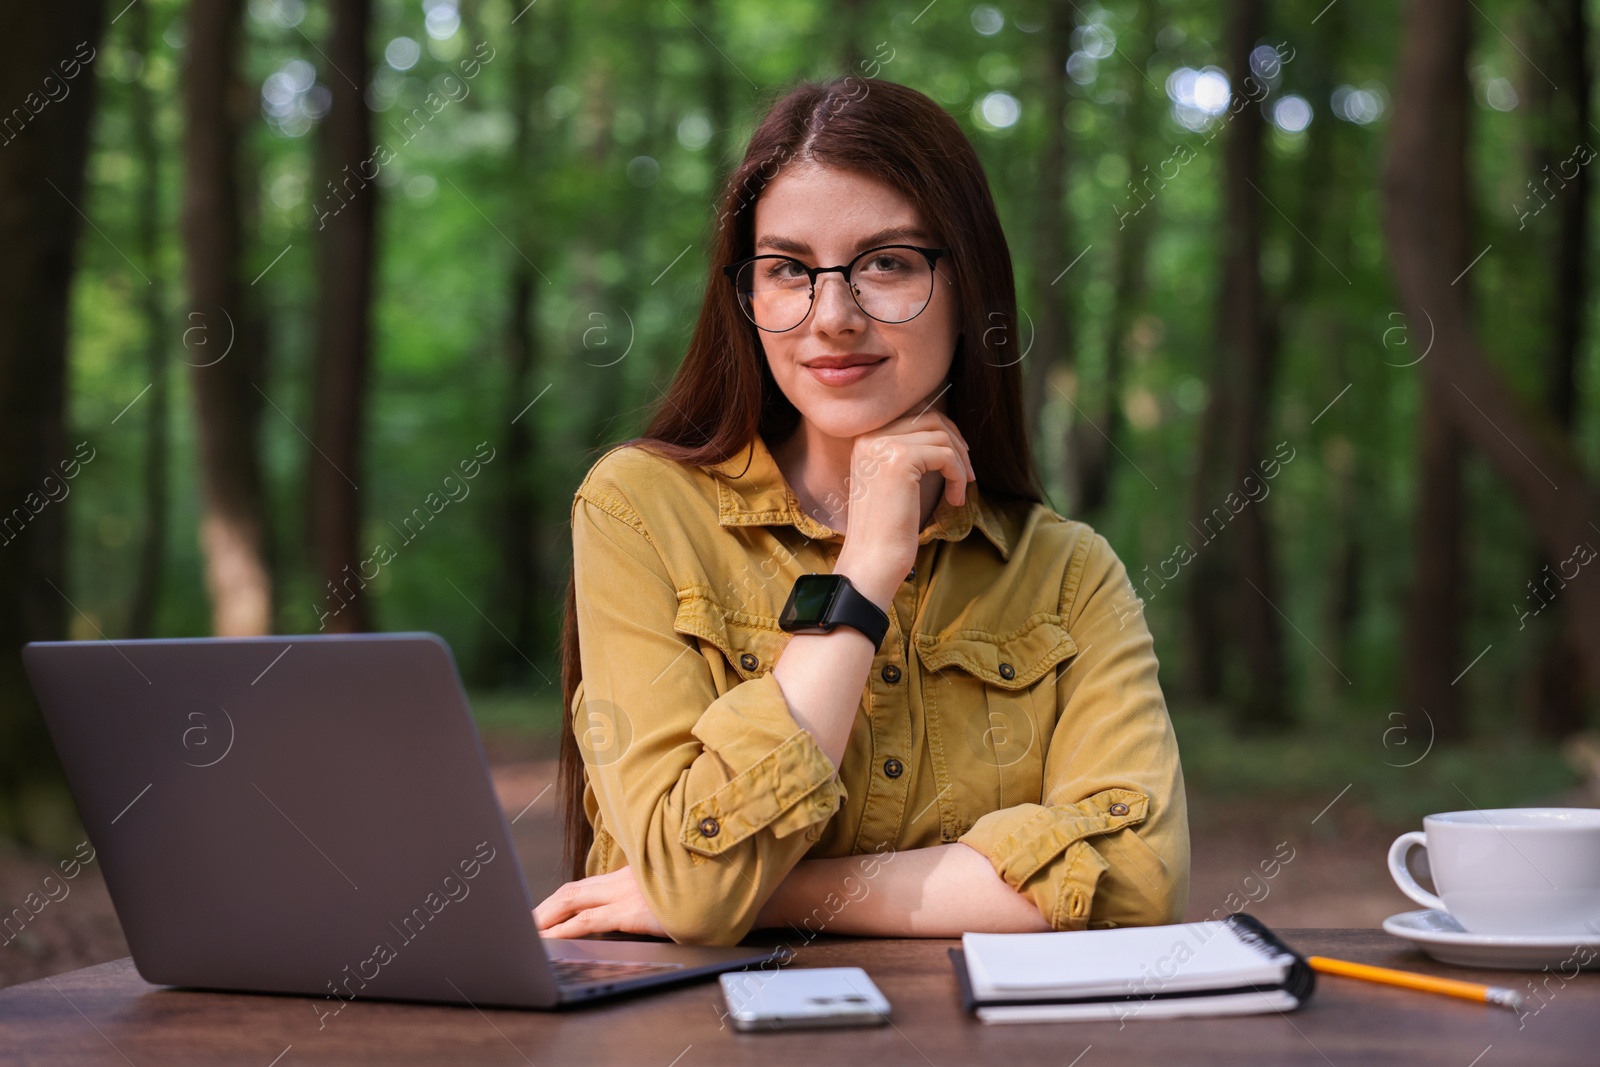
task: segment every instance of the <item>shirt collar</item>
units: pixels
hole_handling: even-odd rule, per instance
[[[763,439],[758,432],[750,444],[722,462],[704,467],[718,478],[719,522],[720,526],[763,525],[792,525],[807,537],[816,540],[842,539],[843,535],[826,526],[805,512]],[[963,539],[976,526],[1000,553],[1002,559],[1009,559],[1010,548],[1002,521],[993,507],[982,498],[976,482],[969,482],[964,503],[955,507],[942,495],[928,525],[919,533],[919,545],[936,538],[953,541]]]

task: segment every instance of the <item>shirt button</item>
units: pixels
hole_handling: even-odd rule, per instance
[[[1110,805],[1108,809],[1109,813],[1114,816],[1122,816],[1128,814],[1130,808],[1124,803],[1118,802]]]
[[[743,668],[748,671],[755,671],[759,665],[759,659],[756,655],[749,653],[745,653],[740,656],[740,663]]]
[[[1005,679],[1010,680],[1015,677],[1015,669],[1010,663],[1003,662],[999,664],[999,673]]]
[[[714,837],[719,833],[720,827],[718,820],[713,817],[708,816],[701,819],[698,825],[701,834],[706,838]]]
[[[916,573],[916,569],[917,568],[913,567],[907,576],[907,581],[911,581],[915,579]]]
[[[881,676],[886,683],[895,684],[900,680],[901,672],[899,667],[892,663],[884,666],[881,671]]]
[[[904,769],[902,762],[892,757],[885,760],[883,767],[884,773],[888,778],[893,779],[900,777]]]

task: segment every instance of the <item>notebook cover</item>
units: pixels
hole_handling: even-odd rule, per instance
[[[963,1007],[970,1012],[980,1006],[998,1006],[1083,1003],[1105,1003],[1201,997],[1269,990],[1285,990],[1296,1000],[1296,1008],[1303,1006],[1315,989],[1315,973],[1301,954],[1290,947],[1260,921],[1244,913],[1235,913],[1226,920],[1246,941],[1263,944],[1275,952],[1291,956],[1293,960],[1282,983],[1269,986],[1252,985],[1171,992],[1115,994],[1086,997],[1034,998],[977,1000],[972,989],[964,952],[961,948],[949,948],[947,952],[955,971]]]

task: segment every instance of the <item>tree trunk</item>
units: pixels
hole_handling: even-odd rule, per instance
[[[1262,233],[1261,159],[1265,117],[1262,107],[1252,103],[1240,109],[1224,148],[1229,224],[1233,239],[1223,283],[1224,297],[1223,350],[1236,354],[1240,402],[1230,467],[1230,490],[1243,491],[1247,478],[1259,478],[1256,462],[1264,457],[1264,430],[1271,418],[1271,399],[1278,361],[1278,334],[1269,312],[1260,264]],[[1237,576],[1232,593],[1247,673],[1243,703],[1236,708],[1235,721],[1242,728],[1288,726],[1278,586],[1266,498],[1243,507],[1238,515]],[[1264,28],[1261,0],[1238,0],[1231,27],[1229,48],[1235,86],[1242,86],[1250,70],[1249,57]]]
[[[502,441],[494,475],[498,485],[502,569],[495,574],[489,596],[493,616],[510,620],[500,635],[486,635],[481,642],[478,675],[491,684],[527,683],[529,670],[525,650],[541,647],[538,633],[543,576],[537,537],[540,520],[539,495],[535,492],[533,463],[540,412],[536,406],[542,390],[529,388],[534,369],[542,362],[538,329],[539,285],[548,284],[529,263],[543,260],[540,221],[545,205],[532,193],[517,200],[516,243],[528,256],[511,256],[504,347],[507,369]],[[514,132],[511,150],[514,184],[529,191],[542,188],[535,116],[554,76],[555,63],[563,51],[553,36],[545,47],[535,49],[536,29],[565,26],[565,14],[533,10],[513,27],[513,66]]]
[[[1345,306],[1316,298],[1331,287],[1350,285],[1333,264],[1352,261],[1351,218],[1361,188],[1341,178],[1366,152],[1352,143],[1363,138],[1351,124],[1319,119],[1309,127],[1305,155],[1286,172],[1286,196],[1273,198],[1293,219],[1297,233],[1287,244],[1290,263],[1289,278],[1273,302],[1272,319],[1302,336],[1316,337],[1319,372],[1311,382],[1333,385],[1324,396],[1336,397],[1353,379],[1349,322]],[[1324,524],[1332,540],[1327,556],[1322,633],[1315,640],[1321,655],[1307,661],[1312,671],[1321,677],[1323,689],[1336,688],[1344,699],[1360,670],[1360,661],[1347,658],[1350,634],[1360,616],[1363,561],[1363,520],[1371,501],[1349,442],[1357,414],[1344,407],[1321,426],[1307,446],[1318,450],[1329,475]],[[1350,57],[1346,6],[1336,4],[1320,15],[1314,46],[1300,50],[1294,61],[1293,85],[1310,101],[1328,100]],[[1363,334],[1359,359],[1366,364],[1372,359]]]
[[[1590,219],[1591,180],[1589,167],[1581,166],[1568,178],[1564,164],[1579,143],[1589,143],[1591,133],[1589,29],[1583,0],[1549,0],[1539,6],[1536,31],[1547,66],[1567,89],[1563,92],[1549,91],[1542,74],[1530,71],[1530,84],[1535,84],[1548,124],[1538,141],[1530,169],[1535,185],[1556,178],[1550,353],[1545,386],[1546,405],[1553,419],[1569,434],[1576,433],[1578,408],[1576,380],[1585,336],[1588,278],[1586,250]],[[1584,728],[1592,690],[1584,685],[1578,639],[1573,616],[1562,598],[1547,625],[1540,628],[1541,648],[1532,721],[1539,733],[1552,738],[1562,738]],[[1563,558],[1537,553],[1532,568],[1535,574],[1560,573]],[[1585,595],[1596,596],[1596,590],[1585,588]]]
[[[140,308],[145,330],[145,362],[150,382],[145,411],[145,440],[143,470],[145,518],[127,624],[127,635],[137,639],[154,635],[165,571],[169,500],[168,469],[170,450],[170,387],[165,277],[158,266],[162,226],[160,206],[161,148],[155,127],[155,98],[148,81],[147,61],[130,87],[130,122],[140,173],[137,191],[137,249],[151,283],[140,292]],[[148,5],[138,3],[126,11],[130,50],[142,57],[150,55],[150,41]]]
[[[1466,517],[1462,504],[1462,438],[1447,409],[1448,399],[1423,391],[1418,422],[1418,481],[1413,532],[1414,574],[1407,613],[1406,652],[1402,673],[1403,713],[1423,709],[1439,742],[1460,741],[1468,733],[1456,685],[1461,638],[1461,614],[1466,606],[1458,592],[1462,575],[1460,528]]]
[[[1033,337],[1007,337],[1002,361],[1020,360],[1025,380],[1024,399],[1029,440],[1042,441],[1040,419],[1054,367],[1072,363],[1070,303],[1073,283],[1064,278],[1052,285],[1073,255],[1067,248],[1065,189],[1069,163],[1066,121],[1067,94],[1065,64],[1072,51],[1071,42],[1075,16],[1071,6],[1054,5],[1048,15],[1042,52],[1043,66],[1042,86],[1044,137],[1038,161],[1034,222],[1034,285],[1036,312]],[[1083,416],[1074,413],[1073,426]],[[1024,360],[1024,343],[1030,346]]]
[[[720,190],[735,161],[730,159],[731,110],[729,80],[730,61],[711,42],[721,39],[716,0],[695,0],[693,9],[695,23],[700,32],[696,33],[704,76],[703,89],[712,135],[707,147],[711,161],[711,190]]]
[[[1323,448],[1333,478],[1330,521],[1335,546],[1331,549],[1323,630],[1327,657],[1344,675],[1343,684],[1360,686],[1371,671],[1354,656],[1356,626],[1363,615],[1366,565],[1372,554],[1368,541],[1374,482],[1382,470],[1377,465],[1357,462],[1353,440],[1361,440],[1367,413],[1346,411],[1328,425],[1330,451]],[[1354,244],[1347,221],[1362,190],[1338,179],[1347,161],[1366,156],[1356,145],[1353,125],[1323,121],[1321,131],[1313,129],[1312,158],[1305,173],[1325,176],[1322,187],[1303,201],[1302,218],[1314,217],[1322,224],[1306,233],[1337,262],[1351,263]],[[1325,338],[1330,372],[1321,378],[1330,384],[1329,396],[1371,373],[1370,345],[1364,327],[1351,321],[1341,305],[1314,312],[1304,327]],[[1330,98],[1335,70],[1342,68],[1349,38],[1343,5],[1334,7],[1320,23],[1326,61],[1315,64],[1307,87],[1313,100]],[[1331,689],[1335,675],[1331,667],[1325,676]],[[1321,257],[1304,256],[1306,262],[1315,265]]]
[[[475,48],[479,42],[487,42],[489,38],[482,17],[482,0],[459,0],[458,11],[461,23],[459,32],[469,48]],[[458,102],[464,113],[481,112],[485,106],[482,93],[470,92]],[[530,17],[534,9],[524,8],[530,0],[524,0],[524,3],[515,5],[512,16],[518,20],[510,27],[510,32],[515,32],[524,18]],[[515,14],[519,11],[523,13],[520,18]]]
[[[335,190],[338,208],[320,217],[319,240],[320,292],[317,323],[313,447],[306,457],[311,553],[333,610],[318,623],[331,632],[359,632],[372,628],[371,602],[362,591],[371,575],[362,575],[360,483],[362,476],[371,339],[370,325],[378,187],[369,109],[365,99],[369,67],[366,40],[370,27],[370,0],[336,0],[324,79],[333,97],[321,131],[319,191]]]
[[[1144,294],[1147,252],[1156,214],[1141,208],[1120,219],[1116,242],[1111,314],[1105,341],[1102,399],[1094,425],[1086,425],[1086,420],[1075,420],[1070,434],[1069,493],[1078,517],[1092,521],[1109,505],[1113,475],[1113,461],[1124,424],[1120,387],[1130,355],[1134,322]],[[1147,141],[1159,115],[1142,77],[1131,78],[1132,96],[1127,112],[1124,153],[1133,185],[1145,187],[1153,196],[1165,185],[1158,163],[1155,174],[1149,171]],[[1158,0],[1148,0],[1140,5],[1140,36],[1145,47],[1153,50],[1161,15]]]
[[[28,640],[64,638],[67,616],[65,474],[79,472],[78,460],[94,454],[93,432],[84,434],[89,450],[79,454],[64,425],[70,294],[83,203],[84,173],[96,100],[97,50],[105,21],[102,4],[88,1],[60,6],[16,5],[7,21],[8,61],[0,66],[0,117],[0,393],[0,832],[36,843],[41,828],[29,824],[27,796],[60,781],[60,769],[22,667],[20,649]],[[61,99],[47,100],[41,88],[46,79],[70,89]]]
[[[1449,398],[1427,389],[1423,390],[1418,428],[1418,483],[1413,543],[1415,563],[1409,610],[1402,687],[1406,712],[1420,707],[1432,722],[1435,737],[1444,742],[1460,741],[1468,732],[1458,688],[1464,610],[1461,535],[1467,517],[1462,498],[1463,438],[1448,412]],[[1435,27],[1442,48],[1449,49],[1449,60],[1437,71],[1444,82],[1437,87],[1434,134],[1439,151],[1427,175],[1438,215],[1437,252],[1455,279],[1464,315],[1470,304],[1471,273],[1460,276],[1472,259],[1469,247],[1471,206],[1467,170],[1469,91],[1466,68],[1471,36],[1464,8],[1458,18]]]
[[[272,630],[272,590],[263,480],[256,432],[260,405],[249,361],[233,351],[241,346],[240,330],[248,321],[239,274],[241,232],[235,121],[229,106],[236,90],[235,75],[241,8],[239,0],[192,0],[184,77],[185,177],[182,229],[186,251],[185,270],[189,302],[184,341],[196,406],[201,457],[202,509],[200,536],[215,634],[224,635],[264,634]]]
[[[1244,481],[1265,458],[1262,444],[1277,361],[1277,335],[1271,322],[1259,263],[1262,231],[1261,156],[1265,117],[1253,101],[1233,112],[1223,139],[1224,254],[1219,298],[1217,360],[1213,377],[1212,400],[1203,429],[1192,523],[1204,543],[1197,547],[1197,570],[1189,591],[1190,626],[1202,691],[1214,698],[1221,690],[1222,668],[1230,650],[1224,635],[1236,632],[1245,676],[1241,696],[1235,698],[1233,721],[1240,728],[1281,727],[1288,724],[1279,604],[1271,538],[1262,501],[1229,505],[1245,493]],[[1248,57],[1262,33],[1263,11],[1260,0],[1235,0],[1227,33],[1227,51],[1235,95],[1243,91],[1251,70]]]
[[[840,68],[844,75],[863,76],[860,66],[872,49],[864,46],[862,38],[865,31],[865,12],[866,0],[835,0],[840,38],[839,45]]]
[[[1227,662],[1237,647],[1230,613],[1224,602],[1233,568],[1228,557],[1229,541],[1221,538],[1225,530],[1212,530],[1206,520],[1225,494],[1231,456],[1230,437],[1240,421],[1232,322],[1242,311],[1234,305],[1239,292],[1228,280],[1238,272],[1240,258],[1246,259],[1245,271],[1254,275],[1256,268],[1248,233],[1239,232],[1236,218],[1250,219],[1250,202],[1238,198],[1236,169],[1231,152],[1225,162],[1223,181],[1224,210],[1221,273],[1223,281],[1218,293],[1217,322],[1219,341],[1213,351],[1206,407],[1199,424],[1192,491],[1190,528],[1197,538],[1186,596],[1190,686],[1196,697],[1211,703],[1223,698],[1229,672]],[[1235,38],[1239,37],[1241,17],[1251,13],[1252,0],[1235,0],[1226,49],[1233,69],[1232,82],[1236,89],[1249,65],[1240,63]],[[1225,143],[1237,140],[1241,130],[1232,127],[1222,135]]]
[[[1439,135],[1438,116],[1446,111],[1460,54],[1440,29],[1467,17],[1464,0],[1414,0],[1406,12],[1384,178],[1385,225],[1394,272],[1412,334],[1432,326],[1432,351],[1421,363],[1427,388],[1444,401],[1452,421],[1486,458],[1521,503],[1544,551],[1557,559],[1569,559],[1578,545],[1595,540],[1595,524],[1600,523],[1600,497],[1570,439],[1550,420],[1524,403],[1487,359],[1472,331],[1460,286],[1451,284],[1461,271],[1442,256],[1452,221],[1435,194],[1432,172],[1448,147]],[[1582,658],[1591,686],[1600,684],[1600,597],[1587,591],[1564,598],[1581,643]]]

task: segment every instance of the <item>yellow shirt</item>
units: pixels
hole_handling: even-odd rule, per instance
[[[772,669],[789,638],[777,622],[796,576],[833,571],[844,537],[805,513],[759,435],[748,449],[713,467],[688,467],[632,446],[617,446],[597,460],[575,494],[571,513],[582,681],[573,698],[573,723],[585,761],[584,806],[596,834],[585,864],[589,876],[632,865],[653,912],[676,942],[729,945],[741,941],[776,886],[801,859],[914,849],[959,841],[979,851],[1057,929],[1178,922],[1187,904],[1189,869],[1187,807],[1177,745],[1158,680],[1152,640],[1123,566],[1102,536],[1040,504],[1009,510],[985,501],[973,482],[960,508],[943,499],[919,538],[915,567],[893,598],[890,628],[873,662],[840,768],[794,720]]]

